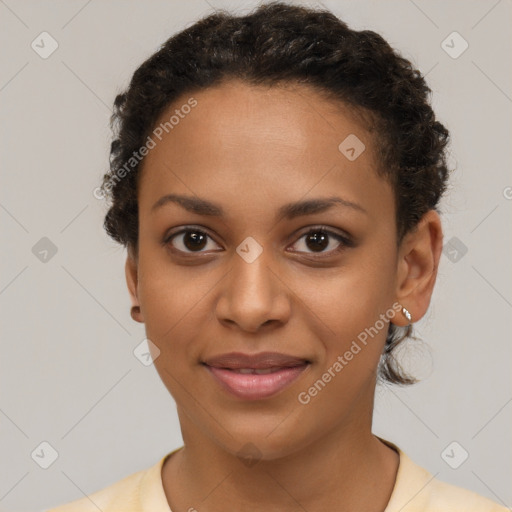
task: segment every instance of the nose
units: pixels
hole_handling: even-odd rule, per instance
[[[291,307],[290,302],[290,292],[276,268],[272,268],[272,263],[264,255],[265,251],[255,260],[249,263],[235,253],[231,270],[222,282],[220,296],[216,305],[216,316],[220,322],[231,328],[236,327],[244,331],[254,333],[269,326],[277,327],[285,324],[289,319]]]

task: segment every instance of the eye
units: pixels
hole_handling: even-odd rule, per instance
[[[318,226],[310,229],[299,238],[292,247],[295,251],[313,254],[318,253],[320,258],[324,255],[331,255],[354,245],[350,238],[330,230],[322,226]],[[173,250],[186,254],[199,253],[215,250],[215,246],[219,247],[208,233],[201,229],[190,226],[167,236],[163,242],[164,245],[171,245]],[[298,249],[295,246],[301,246],[301,239],[305,239],[302,243],[306,250]],[[209,247],[209,239],[212,243],[213,247]]]
[[[208,239],[212,240],[210,236],[204,231],[193,227],[189,227],[178,232],[172,234],[163,241],[165,245],[171,244],[174,249],[180,252],[189,253],[194,253],[203,252],[203,249],[208,248]]]
[[[310,254],[321,253],[322,257],[326,252],[330,255],[341,251],[348,247],[354,246],[352,242],[348,237],[327,229],[322,226],[313,228],[302,235],[296,243],[291,247],[302,246],[311,249],[311,252],[298,249],[298,252],[305,252]],[[305,239],[302,243],[299,240]]]

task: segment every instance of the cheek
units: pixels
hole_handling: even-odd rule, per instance
[[[392,304],[394,300],[394,282],[395,270],[392,257],[385,255],[383,251],[376,251],[367,250],[354,257],[354,262],[344,268],[340,268],[327,279],[322,280],[322,287],[312,282],[308,286],[309,290],[303,290],[304,296],[309,298],[315,311],[335,333],[339,334],[341,339],[357,336],[360,331],[374,324],[381,314],[385,312]]]
[[[162,337],[179,322],[204,298],[208,291],[208,274],[198,266],[181,267],[171,263],[170,258],[165,249],[160,247],[152,248],[148,242],[147,247],[141,243],[139,259],[139,296],[146,326],[151,329],[156,336]]]
[[[212,294],[215,294],[215,283],[221,283],[219,271],[205,269],[200,266],[180,267],[171,264],[159,255],[144,258],[141,253],[139,276],[139,294],[142,312],[144,316],[146,335],[158,348],[160,353],[154,364],[164,380],[172,386],[172,378],[163,370],[167,370],[178,378],[185,378],[186,371],[198,364],[201,347],[209,343],[208,335],[213,332],[214,315],[211,302]]]
[[[368,407],[375,377],[385,342],[390,319],[394,317],[393,300],[381,287],[382,283],[378,281],[378,273],[373,274],[369,271],[363,274],[352,274],[331,280],[329,286],[321,294],[317,292],[313,297],[316,303],[311,306],[319,309],[321,321],[316,322],[316,328],[328,327],[319,338],[323,346],[316,369],[300,391],[302,395],[296,397],[308,418],[316,418],[321,416],[324,426],[333,425],[347,412],[359,407]]]
[[[143,306],[146,336],[156,345],[158,355],[154,360],[154,365],[162,381],[170,393],[178,403],[187,403],[190,399],[182,384],[189,381],[192,368],[198,365],[198,349],[201,345],[201,338],[211,330],[205,327],[210,313],[206,310],[207,294],[210,287],[206,286],[205,281],[191,280],[178,269],[162,268],[160,272],[153,265],[142,276],[139,286],[140,299]]]
[[[323,282],[324,286],[315,288],[311,285],[309,296],[304,289],[305,296],[309,297],[311,309],[319,316],[322,325],[329,327],[322,332],[327,333],[323,340],[325,355],[320,364],[319,373],[323,374],[330,369],[331,375],[325,375],[325,381],[333,382],[328,387],[354,391],[376,371],[386,339],[390,319],[394,317],[395,311],[392,307],[394,302],[394,262],[392,250],[369,250],[362,252],[358,261],[345,269],[341,269],[329,279]]]

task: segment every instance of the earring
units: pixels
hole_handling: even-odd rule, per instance
[[[402,306],[402,312],[408,321],[410,325],[412,320],[412,316],[411,314],[406,308]]]

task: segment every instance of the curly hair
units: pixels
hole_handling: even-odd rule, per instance
[[[115,98],[111,126],[114,134],[110,152],[110,170],[103,177],[100,196],[109,200],[109,208],[104,220],[104,227],[109,236],[126,247],[136,257],[138,250],[138,212],[137,191],[142,157],[136,158],[165,109],[183,95],[221,84],[224,80],[239,79],[249,84],[275,86],[282,83],[305,84],[332,100],[351,106],[371,122],[378,156],[376,172],[387,178],[393,187],[396,207],[397,240],[399,244],[406,233],[414,230],[422,216],[430,209],[435,209],[446,187],[448,172],[445,154],[450,132],[436,119],[428,99],[431,90],[418,70],[395,50],[378,34],[370,30],[354,31],[330,11],[296,6],[280,2],[272,2],[260,6],[249,15],[235,16],[224,10],[216,11],[171,37],[135,71],[128,88]],[[393,354],[397,346],[412,333],[411,328],[398,327],[390,323],[385,346],[378,369],[378,378],[396,384],[412,384],[419,381],[404,372]]]

